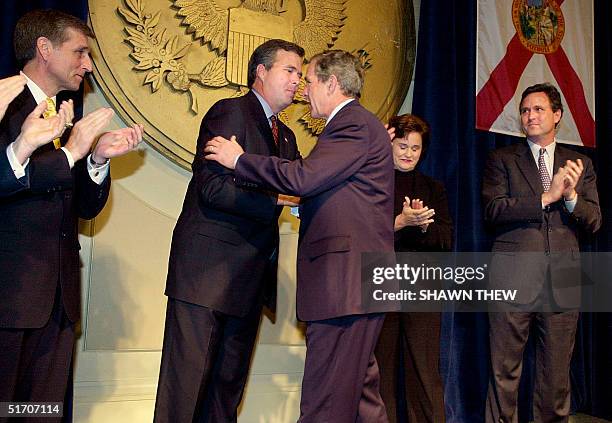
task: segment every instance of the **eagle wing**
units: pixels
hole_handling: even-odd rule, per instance
[[[305,4],[306,18],[294,28],[294,41],[305,49],[307,59],[329,48],[334,42],[344,23],[345,16],[345,6],[346,0],[304,0]]]
[[[223,9],[217,6],[214,0],[174,0],[174,6],[179,9],[177,15],[183,17],[182,24],[188,27],[187,33],[191,33],[194,39],[202,39],[204,43],[209,42],[212,49],[216,49],[220,55],[224,53],[227,48],[228,18],[229,13],[227,9]]]

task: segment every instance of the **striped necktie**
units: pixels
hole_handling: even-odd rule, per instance
[[[47,119],[57,115],[55,102],[51,98],[47,97],[46,100],[47,104],[47,108],[43,114],[44,119]],[[53,139],[53,143],[55,147],[55,149],[59,149],[61,146],[60,137]]]
[[[276,115],[272,115],[270,118],[271,124],[271,128],[274,140],[276,146],[278,146],[279,142],[279,130]]]

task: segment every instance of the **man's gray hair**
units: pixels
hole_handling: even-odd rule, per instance
[[[326,82],[333,74],[337,79],[342,93],[349,97],[359,97],[363,86],[364,72],[361,62],[349,52],[341,50],[331,50],[317,54],[311,58],[310,63],[314,63],[316,76],[320,82]]]

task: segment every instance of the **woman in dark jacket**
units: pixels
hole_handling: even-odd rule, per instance
[[[440,342],[440,328],[441,316],[439,312],[409,313],[388,313],[376,348],[376,355],[381,374],[380,391],[386,405],[389,422],[406,421],[398,413],[398,404],[406,400],[407,422],[414,423],[441,423],[445,422],[443,388],[439,370]],[[395,137],[392,142],[395,171],[395,252],[431,252],[450,251],[452,247],[452,223],[449,212],[446,192],[443,184],[423,174],[415,169],[426,150],[429,138],[429,128],[426,122],[415,116],[407,114],[391,118],[389,126],[395,129]],[[402,387],[398,386],[400,371],[404,374]]]

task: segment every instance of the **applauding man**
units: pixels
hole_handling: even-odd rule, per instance
[[[0,200],[0,265],[3,270],[0,282],[0,401],[63,401],[68,384],[75,336],[75,325],[79,318],[80,302],[78,218],[94,218],[105,205],[110,188],[109,159],[134,149],[142,139],[142,126],[138,125],[101,134],[113,115],[111,109],[100,109],[88,115],[72,126],[72,103],[58,100],[64,91],[77,91],[85,75],[92,70],[87,38],[93,36],[91,30],[77,18],[60,12],[47,10],[30,12],[20,19],[15,30],[15,53],[26,77],[18,82],[27,86],[8,106],[0,124],[1,157],[9,161],[13,179],[23,185],[23,189],[16,190]],[[90,155],[91,147],[97,139],[97,144]],[[39,136],[41,131],[52,135]],[[48,123],[42,122],[41,113]]]
[[[579,250],[578,234],[593,234],[602,225],[594,169],[588,157],[558,145],[555,140],[556,129],[562,119],[563,109],[560,93],[551,84],[538,84],[527,88],[523,93],[519,111],[523,131],[527,137],[526,141],[493,151],[488,158],[484,172],[482,192],[485,220],[495,232],[493,251],[497,256],[490,269],[492,286],[517,288],[517,301],[501,312],[489,313],[492,373],[487,397],[486,423],[518,422],[517,405],[524,349],[531,331],[536,334],[536,376],[533,409],[534,421],[544,423],[567,422],[570,409],[570,364],[577,324],[580,301],[580,260],[574,259]]]

